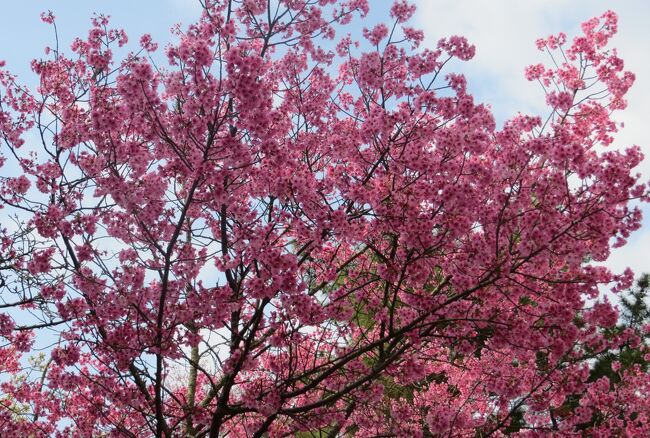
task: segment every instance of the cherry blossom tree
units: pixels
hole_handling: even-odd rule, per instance
[[[447,71],[450,60],[470,61],[476,49],[461,36],[446,37],[430,48],[423,45],[424,33],[407,25],[415,9],[404,0],[395,0],[385,21],[354,36],[370,9],[368,0],[204,0],[202,18],[185,30],[176,29],[177,43],[160,50],[149,35],[142,36],[138,49],[102,15],[94,17],[88,36],[31,63],[40,85],[30,90],[8,71],[0,69],[1,210],[3,225],[0,250],[0,435],[11,437],[123,436],[127,437],[442,436],[554,435],[643,436],[650,434],[650,379],[645,367],[609,363],[616,377],[589,378],[595,356],[626,344],[650,361],[640,330],[616,330],[618,311],[602,291],[615,293],[631,286],[632,272],[613,273],[600,264],[640,226],[641,214],[629,201],[648,201],[648,189],[631,170],[643,159],[639,147],[620,149],[612,145],[618,126],[610,114],[625,108],[625,95],[635,78],[607,42],[617,30],[617,16],[611,11],[583,23],[581,35],[571,40],[562,33],[536,42],[548,63],[527,67],[525,75],[545,88],[548,111],[545,116],[517,114],[498,128],[488,105],[474,101],[462,75]],[[56,29],[55,17],[47,12],[41,19]]]

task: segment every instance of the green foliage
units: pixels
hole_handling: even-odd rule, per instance
[[[650,365],[648,361],[644,360],[644,350],[648,344],[648,335],[643,333],[643,326],[650,322],[650,310],[648,306],[648,302],[650,291],[650,275],[644,274],[637,282],[636,287],[628,291],[621,299],[621,317],[618,326],[605,329],[604,335],[611,339],[627,330],[633,330],[635,334],[641,338],[641,342],[637,345],[632,345],[628,343],[622,345],[618,348],[607,351],[601,354],[593,353],[596,357],[591,367],[588,381],[592,382],[604,377],[608,378],[612,388],[621,383],[621,372],[636,365],[640,366],[642,370],[647,372]],[[573,394],[567,398],[560,407],[552,410],[553,417],[562,417],[576,409],[580,403],[581,394]],[[578,430],[586,431],[603,421],[603,414],[595,411],[591,420],[577,426]],[[617,361],[620,365],[620,371],[615,371],[613,365]],[[540,357],[538,352],[538,367]]]
[[[297,432],[295,435],[296,438],[327,438],[332,428],[333,427],[329,427],[314,431],[309,431]]]
[[[648,335],[643,333],[643,326],[650,322],[650,309],[648,305],[650,290],[650,274],[643,274],[637,282],[636,288],[631,289],[626,295],[621,298],[621,323],[610,330],[612,335],[620,333],[627,329],[631,329],[643,340],[637,347],[625,343],[616,351],[610,351],[598,358],[591,370],[589,380],[594,381],[603,376],[607,377],[613,385],[621,382],[619,373],[613,370],[612,363],[619,362],[622,370],[626,370],[636,365],[640,365],[642,370],[647,371],[650,365],[648,361],[644,360],[644,353],[642,349],[647,345]]]
[[[520,431],[522,427],[526,426],[526,422],[524,418],[525,410],[520,406],[515,409],[510,416],[510,422],[508,426],[503,430],[505,434],[512,434]]]
[[[622,318],[626,326],[636,328],[641,328],[645,322],[650,321],[650,308],[648,304],[648,294],[650,294],[650,274],[643,274],[637,282],[637,288],[631,290],[628,297],[624,297],[621,299],[621,303],[623,310]]]

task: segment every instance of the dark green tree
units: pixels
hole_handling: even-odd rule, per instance
[[[647,347],[650,334],[644,330],[644,326],[650,323],[650,307],[648,302],[650,298],[650,274],[645,273],[639,278],[635,286],[628,291],[622,296],[620,301],[621,311],[620,323],[610,330],[609,336],[619,335],[628,330],[632,330],[641,342],[625,342],[616,350],[610,350],[599,356],[594,364],[590,374],[590,380],[593,381],[604,376],[608,377],[611,383],[615,384],[620,382],[620,374],[612,368],[612,363],[618,362],[623,371],[635,365],[639,365],[643,371],[647,373],[650,362],[644,359],[644,351]]]

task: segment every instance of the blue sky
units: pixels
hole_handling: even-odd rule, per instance
[[[637,74],[637,81],[629,96],[629,109],[617,119],[626,125],[614,145],[622,147],[633,144],[639,144],[649,158],[639,167],[645,181],[650,180],[650,132],[647,128],[650,117],[650,59],[646,54],[650,52],[650,2],[643,0],[613,1],[609,0],[414,0],[420,6],[413,23],[426,32],[428,45],[434,45],[440,37],[455,34],[465,35],[478,46],[475,60],[462,67],[478,100],[491,103],[498,119],[502,121],[518,111],[545,114],[543,93],[536,85],[525,81],[523,71],[524,65],[545,61],[544,56],[534,48],[535,38],[562,31],[575,36],[581,22],[608,9],[614,9],[620,16],[619,33],[613,42],[626,62],[626,67]],[[68,46],[74,36],[85,36],[93,12],[111,14],[113,24],[126,30],[134,45],[143,33],[149,33],[162,45],[169,41],[169,28],[176,23],[189,24],[199,14],[198,0],[72,0],[50,1],[23,0],[4,2],[0,22],[0,58],[6,61],[9,69],[32,85],[34,79],[29,70],[29,60],[43,56],[43,47],[55,44],[51,27],[40,22],[39,15],[42,10],[52,9],[56,16],[62,46]],[[630,265],[637,273],[650,271],[650,256],[645,254],[650,248],[650,208],[644,207],[646,218],[642,229],[633,234],[627,246],[614,252],[606,264],[618,272]],[[386,8],[391,0],[370,0],[374,7]]]

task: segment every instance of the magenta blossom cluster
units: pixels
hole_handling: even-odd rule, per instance
[[[610,114],[625,107],[625,96],[635,77],[607,44],[617,27],[612,11],[586,22],[575,40],[561,34],[536,42],[557,61],[528,67],[525,75],[546,88],[547,115],[516,115],[498,129],[489,105],[474,100],[463,76],[446,70],[451,60],[470,61],[476,48],[460,35],[425,46],[423,33],[406,25],[416,10],[407,0],[396,0],[384,22],[359,32],[364,42],[345,34],[346,26],[369,14],[369,0],[205,0],[201,18],[185,30],[174,30],[177,42],[160,52],[149,34],[120,60],[112,49],[129,45],[126,34],[103,16],[94,17],[87,38],[74,40],[70,51],[51,49],[47,58],[31,63],[40,85],[28,90],[9,72],[0,68],[0,164],[8,173],[0,178],[0,376],[0,435],[8,437],[249,437],[325,436],[482,437],[516,433],[526,436],[649,436],[650,376],[641,366],[611,365],[619,378],[589,379],[593,360],[626,344],[650,361],[641,333],[616,329],[618,310],[599,291],[621,291],[632,284],[632,272],[614,273],[599,264],[641,224],[641,213],[629,201],[648,201],[648,189],[631,170],[643,160],[639,147],[613,148],[617,126]],[[53,13],[41,17],[53,26]]]

